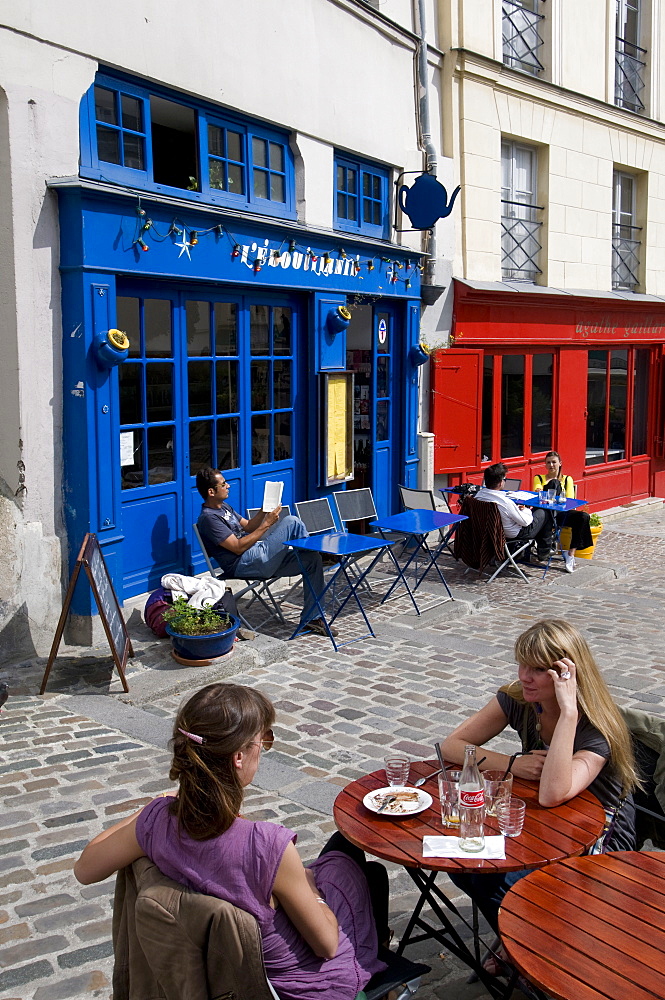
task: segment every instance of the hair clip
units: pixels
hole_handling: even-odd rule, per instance
[[[204,738],[195,734],[189,732],[179,727],[178,728],[178,732],[179,732],[190,739],[194,742],[198,744],[204,744]]]

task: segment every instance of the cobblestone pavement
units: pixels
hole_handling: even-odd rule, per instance
[[[432,742],[474,711],[514,672],[510,648],[517,634],[541,616],[564,616],[581,627],[590,639],[617,702],[665,714],[665,657],[663,641],[665,516],[661,507],[614,520],[604,529],[595,559],[570,577],[555,564],[543,582],[541,567],[529,567],[530,586],[505,575],[490,586],[467,575],[449,559],[442,564],[457,601],[440,604],[443,590],[428,577],[419,620],[405,597],[379,608],[377,597],[368,601],[376,635],[334,651],[327,639],[311,636],[287,644],[288,629],[270,628],[271,634],[239,645],[222,668],[194,670],[175,666],[164,643],[152,640],[136,609],[127,616],[137,655],[128,668],[130,695],[123,694],[104,645],[83,651],[65,647],[55,665],[45,697],[36,695],[45,664],[42,658],[0,668],[0,679],[8,680],[11,691],[0,725],[0,999],[33,1000],[110,996],[112,881],[81,888],[72,875],[74,861],[89,838],[168,788],[167,740],[174,711],[184,695],[219,675],[259,687],[274,700],[278,714],[276,749],[264,760],[245,805],[246,816],[281,822],[298,832],[298,845],[304,860],[314,857],[333,829],[332,804],[340,786],[379,765],[387,749],[401,749],[417,758],[432,757]],[[466,984],[466,972],[457,960],[424,942],[409,953],[426,958],[432,969],[418,995],[424,1000],[485,1000],[484,987]],[[391,921],[398,935],[416,899],[407,875],[391,867]],[[357,616],[340,619],[340,638],[361,634]],[[501,737],[495,746],[508,750],[512,743]]]

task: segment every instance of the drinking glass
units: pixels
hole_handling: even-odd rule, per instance
[[[503,800],[496,803],[496,811],[499,828],[502,833],[507,837],[518,837],[522,831],[525,815],[526,801],[512,797],[508,800]]]
[[[387,782],[391,786],[402,786],[406,784],[408,780],[410,767],[410,760],[406,755],[398,753],[393,753],[384,757],[384,763]]]
[[[556,489],[548,489],[547,494],[548,492],[548,504],[555,504],[557,498],[556,493]]]
[[[505,770],[487,770],[482,772],[482,776],[485,790],[485,808],[488,815],[495,816],[498,803],[505,800],[510,800],[512,792],[513,774],[510,772],[504,777]]]
[[[540,490],[539,493],[539,502],[542,504],[546,504],[549,502],[548,497],[548,490]]]
[[[461,770],[446,770],[438,776],[439,791],[442,823],[444,827],[453,827],[459,831],[459,782],[461,775]]]

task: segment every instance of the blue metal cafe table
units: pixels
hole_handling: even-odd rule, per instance
[[[467,519],[466,515],[461,515],[424,509],[413,509],[397,514],[378,518],[369,525],[374,528],[378,528],[380,532],[389,531],[398,532],[412,537],[416,543],[410,556],[401,571],[403,575],[422,551],[427,568],[418,576],[417,563],[414,567],[416,581],[413,590],[417,590],[429,571],[434,567],[451,600],[452,594],[436,560],[447,542],[444,538],[433,552],[427,541],[429,533],[445,528]],[[398,582],[396,579],[382,600],[387,600]]]
[[[517,501],[525,506],[542,509],[556,513],[562,513],[564,516],[560,519],[555,519],[555,542],[558,547],[561,532],[566,522],[566,517],[567,513],[587,504],[587,501],[574,499],[565,498],[554,503],[545,502],[541,502],[538,493],[534,493],[531,498]],[[549,569],[554,553],[550,553],[550,555],[544,569],[542,579],[544,579]]]
[[[359,590],[384,550],[389,554],[396,570],[397,578],[392,586],[396,586],[401,580],[418,614],[419,610],[408,583],[392,551],[395,542],[339,531],[335,531],[296,540],[291,540],[287,543],[294,551],[300,564],[303,580],[306,581],[329,637],[336,651],[341,647],[369,636],[375,636],[359,595]],[[337,557],[340,563],[321,592],[317,594],[300,558],[300,551],[317,552]],[[351,599],[355,602],[368,628],[368,632],[344,642],[336,642],[330,627]],[[345,578],[349,593],[328,618],[324,609],[325,598],[328,593],[334,593],[334,587],[341,577]],[[374,556],[367,568],[360,571],[358,566],[354,567],[357,572],[349,572],[350,567],[357,563],[358,557],[374,554]],[[306,623],[299,625],[290,637],[291,640],[308,627]]]

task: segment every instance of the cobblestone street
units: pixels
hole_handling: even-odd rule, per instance
[[[111,996],[111,906],[114,880],[83,888],[73,879],[73,863],[88,839],[169,787],[167,746],[173,715],[183,696],[219,676],[257,686],[276,703],[276,748],[264,759],[243,813],[250,818],[275,820],[297,831],[302,859],[312,859],[334,829],[331,804],[346,782],[378,767],[387,749],[402,749],[415,758],[432,758],[434,742],[483,704],[514,672],[511,650],[516,635],[544,616],[566,617],[587,635],[617,702],[665,715],[665,652],[662,621],[665,608],[665,515],[661,504],[607,520],[593,562],[581,562],[575,575],[563,574],[559,560],[542,581],[542,567],[529,567],[529,585],[505,574],[489,587],[445,557],[441,563],[456,600],[443,604],[443,589],[428,581],[420,620],[405,597],[379,608],[376,597],[369,604],[376,635],[334,651],[328,639],[308,635],[287,643],[288,629],[275,629],[237,647],[221,668],[183,669],[173,662],[167,641],[156,641],[142,623],[138,609],[126,609],[137,656],[128,664],[129,695],[123,693],[104,644],[82,652],[64,647],[52,671],[45,697],[36,695],[46,661],[40,658],[0,668],[0,679],[9,682],[10,697],[0,718],[0,999],[41,1000]],[[480,1000],[488,995],[481,985],[466,985],[467,971],[439,947],[424,944],[411,949],[409,957],[422,956],[433,968],[418,995],[423,1000]],[[392,867],[391,920],[397,938],[416,899],[407,875]],[[340,639],[360,633],[357,616],[341,618]],[[514,741],[500,739],[496,748],[510,751]]]

